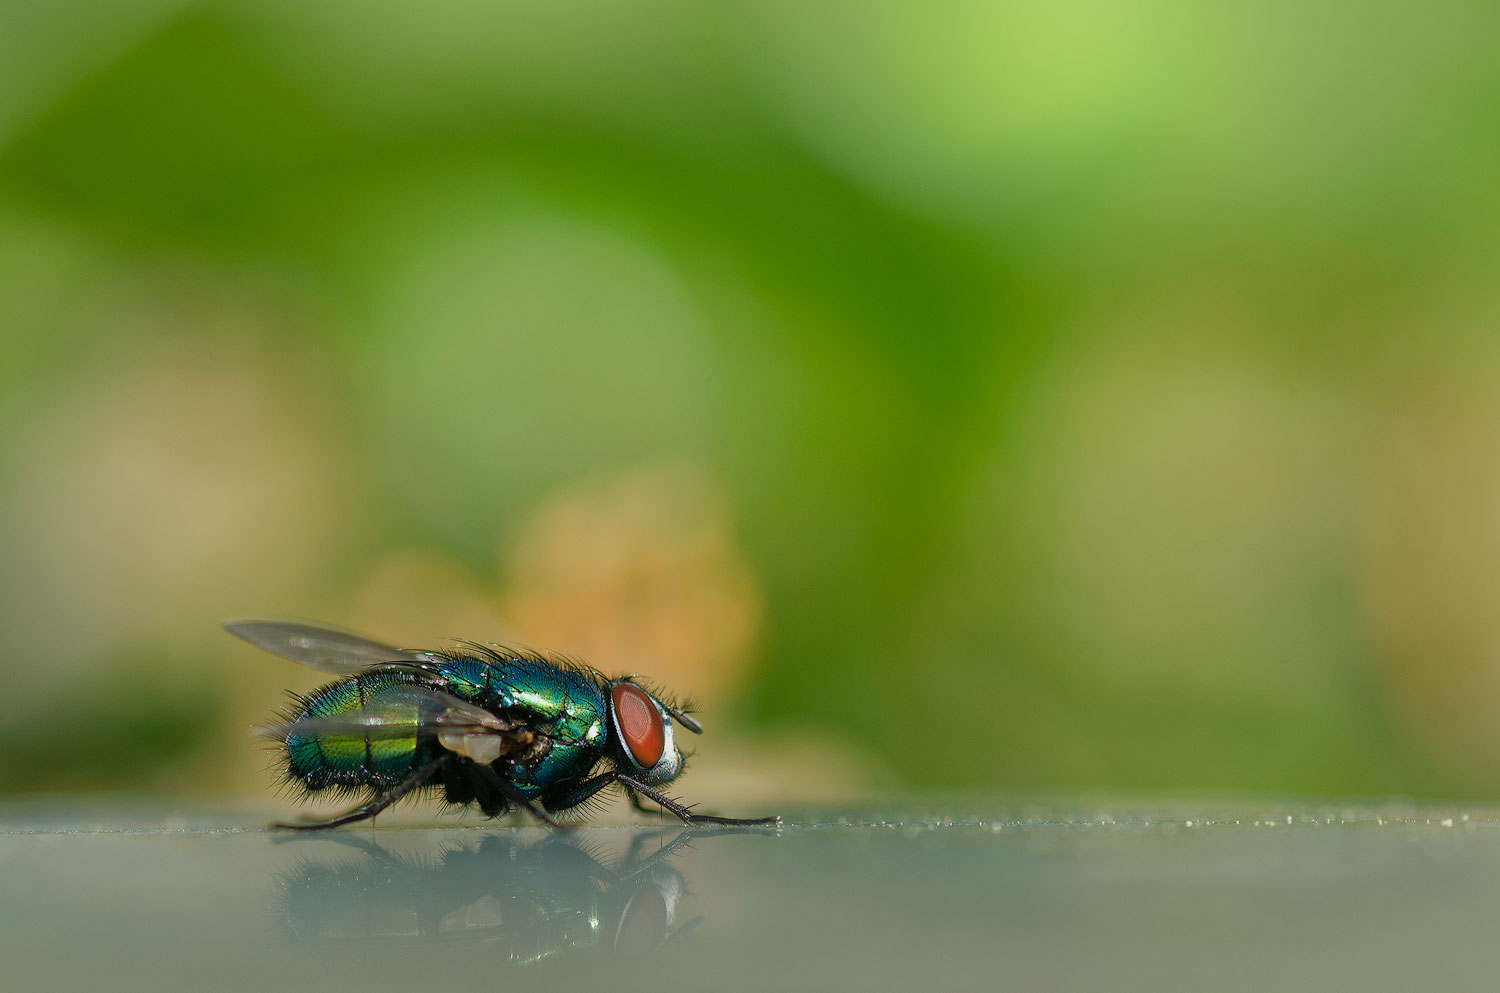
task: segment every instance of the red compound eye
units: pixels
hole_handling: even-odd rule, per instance
[[[661,715],[645,691],[630,683],[618,683],[611,690],[615,718],[618,728],[631,755],[642,768],[649,769],[658,764],[664,749],[665,737]]]

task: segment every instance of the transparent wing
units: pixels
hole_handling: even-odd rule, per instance
[[[337,675],[353,675],[372,665],[395,662],[424,662],[429,657],[422,653],[403,650],[369,640],[350,633],[296,621],[265,619],[232,619],[223,624],[228,632],[262,649],[317,670]]]
[[[277,729],[277,733],[314,737],[370,734],[374,737],[409,737],[421,731],[429,733],[444,731],[498,734],[513,729],[515,723],[504,721],[492,713],[440,690],[421,685],[412,684],[386,687],[369,695],[361,707],[343,713],[323,716],[309,715]]]
[[[352,737],[373,741],[416,737],[420,734],[436,735],[440,744],[449,750],[486,764],[531,744],[534,734],[514,721],[506,721],[492,713],[437,689],[415,683],[384,687],[368,696],[360,707],[335,715],[310,715],[265,730],[268,735],[284,741],[293,737],[322,739]]]

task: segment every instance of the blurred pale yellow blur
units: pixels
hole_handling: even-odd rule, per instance
[[[132,789],[254,793],[268,780],[247,728],[319,676],[235,644],[216,627],[224,616],[300,615],[415,647],[462,637],[574,652],[606,671],[638,672],[703,706],[695,796],[847,798],[872,789],[1095,787],[1493,796],[1500,787],[1500,172],[1500,9],[1483,5],[979,3],[609,3],[89,0],[8,10],[0,39],[0,671],[0,791]]]

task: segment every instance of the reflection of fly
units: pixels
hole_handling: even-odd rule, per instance
[[[611,679],[576,660],[472,642],[444,651],[404,651],[341,632],[287,621],[239,620],[225,623],[228,631],[259,647],[340,678],[293,703],[267,732],[286,748],[287,780],[311,793],[327,789],[367,798],[360,806],[328,821],[280,826],[300,828],[330,827],[370,818],[415,790],[440,789],[449,804],[475,804],[491,818],[518,807],[555,826],[551,813],[584,804],[606,786],[620,785],[638,811],[645,797],[688,823],[767,824],[779,818],[735,819],[696,814],[657,789],[680,775],[684,759],[674,740],[674,722],[694,733],[703,731],[694,717],[628,678]]]
[[[601,953],[633,957],[651,954],[702,919],[677,924],[678,906],[688,886],[669,859],[695,834],[691,827],[645,859],[637,851],[647,836],[636,837],[625,860],[611,869],[573,838],[554,834],[538,844],[520,845],[509,835],[489,835],[476,846],[447,850],[434,859],[399,856],[356,837],[342,836],[368,856],[354,861],[305,861],[281,879],[287,920],[297,938],[312,941],[438,939],[495,948],[513,962],[536,962],[560,956]]]

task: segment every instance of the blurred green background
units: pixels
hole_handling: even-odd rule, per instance
[[[710,734],[684,795],[843,797],[872,789],[1077,787],[1495,795],[1500,783],[1500,76],[1495,5],[857,2],[434,2],[84,0],[0,8],[0,731],[0,789],[260,792],[268,780],[245,728],[317,676],[233,642],[216,625],[231,615],[309,616],[411,646],[461,636],[577,651],[607,670],[640,671],[701,700]]]

